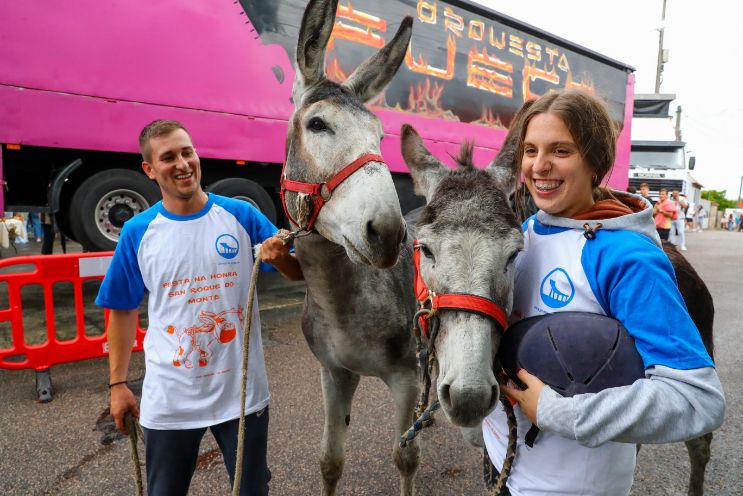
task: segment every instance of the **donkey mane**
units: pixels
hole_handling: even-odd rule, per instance
[[[474,148],[474,141],[466,140],[461,145],[459,153],[456,157],[452,157],[461,168],[475,169],[473,160]]]
[[[333,81],[328,80],[324,80],[308,89],[302,100],[303,105],[307,106],[317,102],[326,100],[346,106],[352,107],[356,110],[368,114],[373,114],[356,95],[349,89]]]

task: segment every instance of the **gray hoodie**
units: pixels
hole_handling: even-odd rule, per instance
[[[543,389],[539,398],[537,412],[537,424],[541,429],[554,432],[568,439],[574,439],[584,446],[595,447],[610,441],[630,443],[663,443],[687,440],[715,430],[722,424],[725,408],[725,399],[722,387],[714,366],[681,370],[654,364],[646,369],[646,377],[628,386],[608,389],[594,394],[585,394],[567,398],[561,396],[547,386]],[[656,231],[650,204],[640,196],[617,192],[613,192],[619,200],[632,208],[635,213],[609,219],[585,221],[552,216],[541,211],[536,216],[543,225],[582,229],[587,222],[594,230],[600,222],[600,229],[633,231],[644,235],[660,248],[661,244]],[[645,203],[645,208],[638,210],[638,199]]]

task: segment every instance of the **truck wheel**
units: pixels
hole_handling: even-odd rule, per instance
[[[217,181],[208,187],[206,191],[219,195],[233,198],[245,201],[253,205],[274,224],[277,222],[276,209],[270,195],[258,184],[250,180],[242,178],[230,178]]]
[[[69,217],[70,227],[77,240],[88,251],[105,251],[114,250],[124,223],[135,215],[147,209],[161,198],[159,188],[142,173],[123,169],[114,169],[98,173],[85,180],[75,192],[70,204]]]

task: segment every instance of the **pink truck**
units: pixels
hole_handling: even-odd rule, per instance
[[[297,31],[306,0],[176,0],[103,2],[98,0],[0,2],[0,166],[5,187],[0,189],[0,207],[7,211],[31,211],[51,213],[61,231],[91,251],[113,249],[124,221],[158,201],[158,189],[141,171],[136,138],[144,125],[157,118],[179,119],[189,129],[202,159],[203,183],[208,191],[249,200],[275,222],[284,222],[277,194],[287,121],[292,111],[291,92]],[[327,74],[340,81],[361,61],[391,38],[404,15],[415,19],[410,49],[396,78],[372,106],[384,124],[383,154],[394,176],[404,212],[418,205],[398,146],[401,123],[414,124],[434,153],[448,162],[464,138],[476,141],[476,162],[486,164],[499,149],[513,114],[523,101],[559,87],[583,88],[604,98],[622,131],[611,185],[622,190],[627,186],[634,76],[631,67],[483,7],[460,0],[340,0],[336,25],[326,55]]]

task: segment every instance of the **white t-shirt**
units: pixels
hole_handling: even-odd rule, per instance
[[[251,205],[245,202],[209,194],[208,202],[200,212],[189,216],[174,215],[158,204],[129,220],[124,226],[113,258],[96,300],[97,305],[112,309],[126,310],[138,308],[146,289],[149,293],[148,309],[149,325],[144,342],[146,369],[140,411],[140,424],[149,429],[173,430],[206,427],[237,418],[240,412],[240,390],[243,332],[253,261],[253,246],[276,234],[277,228]],[[270,399],[263,355],[257,297],[254,303],[250,341],[246,414],[256,412],[268,405]],[[262,264],[262,270],[272,270],[269,265]]]
[[[682,371],[713,366],[677,287],[673,269],[667,257],[658,246],[629,220],[622,229],[604,228],[595,232],[595,238],[588,242],[582,229],[545,225],[535,215],[524,222],[524,252],[517,258],[512,320],[560,312],[575,311],[607,315],[620,321],[631,335],[646,368],[657,364]],[[573,495],[612,496],[628,494],[632,486],[636,449],[635,444],[611,442],[592,448],[545,430],[541,431],[532,449],[525,446],[524,437],[532,424],[517,405],[514,409],[518,424],[518,447],[508,486],[513,496],[556,495]],[[484,441],[494,465],[499,471],[505,455],[507,442],[507,421],[501,404],[483,422]]]
[[[513,409],[517,419],[518,441],[516,455],[507,486],[513,496],[557,495],[564,496],[590,495],[595,496],[615,496],[628,494],[633,482],[636,445],[609,442],[595,448],[584,447],[577,442],[546,431],[541,430],[532,449],[524,444],[525,436],[532,424],[517,404]],[[580,230],[540,227],[550,232],[536,232],[533,218],[526,222],[524,254],[529,253],[528,265],[524,263],[524,256],[517,258],[512,319],[516,320],[561,311],[573,311],[606,314],[594,295],[582,264],[580,255],[587,240]],[[505,457],[508,440],[507,418],[500,402],[496,408],[483,422],[483,435],[487,450],[496,469],[500,470]]]

